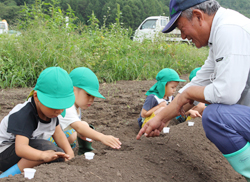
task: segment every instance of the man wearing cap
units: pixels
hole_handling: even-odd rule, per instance
[[[137,136],[138,140],[144,132],[146,136],[158,136],[163,127],[165,122],[183,112],[183,105],[197,101],[210,104],[203,112],[202,121],[206,135],[218,148],[236,171],[243,175],[250,182],[250,106],[250,76],[249,72],[250,68],[250,20],[237,12],[221,7],[217,1],[213,0],[170,0],[170,12],[171,20],[163,30],[163,33],[171,32],[176,27],[180,29],[182,38],[190,40],[199,48],[208,45],[210,49],[208,58],[191,82],[181,89],[175,99],[169,105],[169,106],[148,122],[140,131]]]

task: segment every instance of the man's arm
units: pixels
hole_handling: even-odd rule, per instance
[[[150,109],[151,110],[147,110],[143,108],[142,107],[141,116],[144,118],[151,116],[153,113],[154,112],[160,108],[162,107],[166,107],[167,105],[168,104],[164,101],[162,102],[156,106]]]
[[[205,86],[191,86],[189,87],[180,94],[179,93],[180,97],[179,95],[178,100],[179,105],[183,106],[183,103],[190,103],[190,104],[194,102],[192,101],[196,101],[206,103],[210,103],[205,100],[204,92]]]

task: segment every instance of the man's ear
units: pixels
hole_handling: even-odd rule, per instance
[[[202,22],[202,20],[203,22],[205,17],[204,16],[204,12],[198,9],[194,9],[192,13],[193,13],[193,18],[197,18],[198,21],[201,26]]]

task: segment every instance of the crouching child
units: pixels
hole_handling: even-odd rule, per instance
[[[74,157],[74,153],[68,141],[59,124],[58,115],[65,115],[65,109],[70,107],[74,104],[75,98],[73,90],[73,85],[71,79],[66,71],[58,67],[51,67],[43,70],[38,79],[32,96],[25,102],[16,106],[10,111],[8,115],[4,117],[0,124],[0,170],[4,172],[0,176],[0,178],[8,177],[10,175],[20,174],[24,168],[32,168],[43,163],[66,161]],[[59,146],[56,146],[51,142],[47,140],[51,134]]]
[[[83,67],[78,67],[71,71],[69,75],[72,80],[74,88],[75,101],[71,108],[67,108],[65,117],[59,117],[60,124],[66,135],[71,146],[74,147],[77,139],[79,146],[78,155],[81,155],[85,153],[93,150],[92,145],[92,140],[99,141],[108,146],[115,149],[119,149],[121,147],[121,143],[118,138],[111,135],[106,135],[95,130],[93,126],[84,121],[81,120],[81,114],[82,110],[86,110],[93,104],[95,97],[105,99],[99,92],[99,82],[97,77],[89,68]],[[53,142],[53,136],[49,140]]]

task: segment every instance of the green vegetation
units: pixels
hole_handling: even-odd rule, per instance
[[[149,16],[169,15],[168,5],[170,0],[125,0],[127,1],[121,0],[43,0],[43,2],[48,3],[57,3],[65,12],[68,8],[69,4],[75,12],[76,17],[75,24],[81,22],[85,24],[89,25],[89,17],[94,10],[95,15],[100,22],[101,26],[104,22],[103,18],[106,14],[109,8],[109,14],[105,19],[107,26],[115,23],[116,14],[117,10],[117,4],[121,5],[120,6],[121,14],[121,21],[124,27],[131,27],[134,31],[144,19]],[[11,24],[15,23],[15,21],[19,16],[18,11],[20,11],[24,5],[24,4],[29,5],[35,4],[35,0],[0,0],[0,7],[1,9],[0,13],[0,17],[7,20]]]
[[[126,28],[130,27],[133,31],[138,27],[143,20],[149,16],[155,16],[164,15],[169,16],[169,8],[168,8],[170,0],[43,0],[43,2],[48,3],[57,3],[62,9],[62,11],[66,11],[69,4],[75,12],[75,14],[78,18],[75,20],[75,24],[81,22],[84,24],[89,25],[88,20],[94,10],[96,18],[100,21],[100,25],[103,25],[104,21],[103,17],[106,15],[108,8],[109,10],[109,14],[105,21],[107,25],[115,23],[116,14],[117,10],[117,4],[119,4],[121,12],[122,12],[121,17],[122,27]],[[0,17],[7,20],[12,26],[20,16],[19,12],[25,4],[31,6],[29,5],[35,4],[35,0],[0,0]],[[249,9],[250,7],[250,0],[218,0],[219,3],[224,7],[236,10],[248,17],[250,17]]]
[[[249,13],[250,5],[250,1],[248,0],[218,0],[218,1],[222,7],[223,7],[235,10],[241,13],[249,18],[250,18],[250,11]]]
[[[168,43],[164,41],[159,40],[153,43],[148,41],[142,43],[134,42],[130,39],[132,32],[130,29],[121,28],[120,21],[120,8],[118,4],[115,21],[111,26],[106,26],[105,18],[102,25],[98,24],[98,20],[93,11],[89,21],[89,25],[78,24],[77,27],[74,23],[76,18],[72,10],[69,5],[65,15],[56,3],[52,4],[38,1],[30,8],[26,6],[20,16],[21,20],[16,26],[23,34],[19,36],[0,34],[0,88],[13,87],[21,87],[34,86],[41,71],[47,67],[54,66],[60,66],[69,72],[73,69],[80,66],[86,66],[96,73],[100,81],[111,82],[119,80],[132,80],[153,79],[160,70],[167,67],[173,68],[181,74],[188,73],[194,68],[202,65],[208,54],[208,49],[204,48],[197,50],[193,45]],[[68,26],[64,23],[67,15],[69,17]]]

